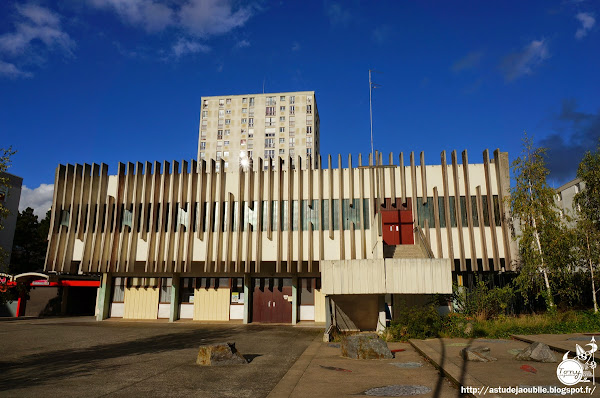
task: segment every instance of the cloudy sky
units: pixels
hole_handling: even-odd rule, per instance
[[[196,157],[200,96],[216,95],[306,90],[315,90],[321,121],[321,155],[366,153],[370,150],[368,69],[376,69],[375,81],[382,86],[374,91],[373,105],[375,148],[384,151],[425,152],[427,163],[439,163],[441,150],[469,150],[470,162],[479,162],[484,148],[507,150],[512,160],[518,155],[524,130],[550,150],[549,163],[553,186],[573,178],[582,153],[596,146],[600,132],[600,7],[597,1],[570,0],[512,1],[316,1],[294,2],[207,0],[91,0],[17,1],[0,1],[0,146],[17,149],[10,172],[25,178],[21,207],[33,206],[43,215],[51,198],[55,167],[60,163],[107,163],[114,174],[117,162],[189,159]]]

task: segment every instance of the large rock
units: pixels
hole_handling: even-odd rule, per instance
[[[376,333],[362,333],[343,337],[341,343],[342,355],[349,358],[358,359],[389,359],[393,358],[393,355],[385,342]]]
[[[534,342],[523,351],[516,355],[515,359],[519,360],[530,361],[534,361],[548,363],[554,363],[558,362],[554,354],[547,344],[539,342]]]
[[[200,345],[196,363],[196,364],[206,366],[219,366],[224,365],[247,364],[247,360],[236,350],[235,343],[216,343],[218,344],[206,345]]]
[[[488,362],[495,361],[498,359],[491,356],[489,347],[481,346],[475,347],[467,347],[461,350],[460,353],[461,357],[465,360],[469,361],[484,362]]]

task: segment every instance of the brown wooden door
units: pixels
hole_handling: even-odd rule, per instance
[[[252,322],[270,322],[270,304],[273,299],[273,294],[269,278],[255,278],[253,281],[254,287],[252,305]]]
[[[292,319],[292,304],[290,300],[292,293],[291,278],[255,278],[254,281],[252,318],[253,322],[276,323],[291,323]]]
[[[292,304],[291,300],[292,294],[291,279],[287,278],[277,278],[273,291],[273,300],[271,310],[273,322],[282,323],[292,323]]]

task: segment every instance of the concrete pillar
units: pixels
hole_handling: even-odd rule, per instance
[[[251,279],[250,274],[244,274],[244,308],[243,323],[246,324],[250,323],[251,317],[250,313],[251,309],[251,296],[252,292]]]
[[[172,280],[171,292],[170,309],[169,322],[173,322],[179,319],[179,313],[180,307],[179,303],[180,289],[180,279],[179,275],[173,275]]]
[[[378,306],[379,310],[377,326],[376,332],[381,333],[385,330],[387,324],[386,317],[387,312],[386,310],[385,295],[379,295],[378,298]]]
[[[98,312],[96,317],[97,321],[101,321],[107,319],[109,315],[110,301],[110,297],[112,285],[112,276],[107,273],[102,274],[102,282],[100,287],[98,291]]]
[[[67,314],[69,290],[69,286],[64,286],[62,287],[61,304],[61,315],[65,315]]]
[[[329,342],[330,340],[330,335],[333,328],[332,319],[331,304],[331,300],[328,294],[325,297],[325,313],[326,311],[325,320],[326,320],[325,331],[323,338],[324,343],[325,342]]]
[[[298,321],[298,306],[299,302],[298,297],[298,277],[293,275],[292,280],[292,325],[296,325]]]

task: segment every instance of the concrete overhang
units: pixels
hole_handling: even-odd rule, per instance
[[[430,259],[426,258],[394,259],[388,259],[336,260],[321,261],[322,293],[327,295],[350,294],[452,294],[452,264],[450,259]]]

